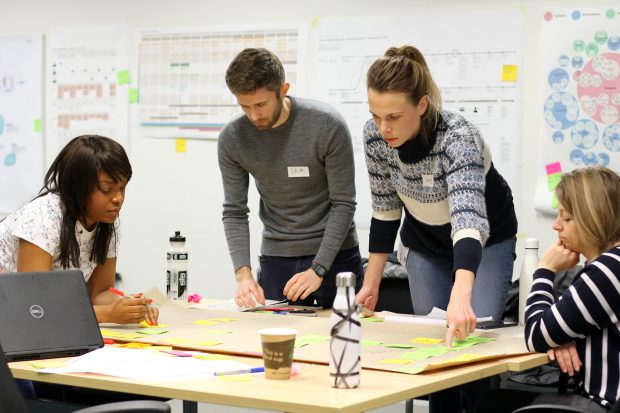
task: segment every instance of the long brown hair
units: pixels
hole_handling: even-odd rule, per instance
[[[75,138],[65,145],[53,162],[45,176],[43,187],[40,192],[39,197],[52,192],[59,195],[63,210],[60,238],[60,263],[65,268],[79,266],[79,247],[75,234],[75,228],[77,220],[86,216],[88,199],[93,191],[97,188],[99,172],[106,172],[116,184],[124,178],[129,181],[132,174],[132,169],[124,148],[117,142],[109,138],[97,135],[84,135]],[[95,230],[94,241],[90,256],[90,260],[99,264],[103,264],[107,256],[110,241],[115,234],[114,224],[99,223]]]
[[[613,171],[605,167],[598,166],[577,169],[563,175],[561,181],[556,187],[555,191],[559,202],[574,219],[578,232],[584,243],[595,251],[599,255],[611,248],[620,240],[620,177]]]
[[[392,47],[385,52],[384,56],[377,59],[370,67],[367,73],[367,88],[380,92],[401,92],[406,94],[413,105],[417,105],[422,97],[427,95],[430,103],[422,117],[420,138],[427,140],[431,132],[436,128],[439,121],[442,102],[440,93],[432,77],[424,56],[418,49],[410,45],[406,45],[398,48]]]

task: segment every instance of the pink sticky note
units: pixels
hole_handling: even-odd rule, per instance
[[[547,175],[551,175],[557,173],[561,173],[562,171],[561,165],[560,162],[554,162],[556,163],[547,164],[545,167]]]
[[[163,350],[162,352],[170,354],[175,356],[182,357],[191,357],[194,356],[190,353],[182,351],[176,350]]]

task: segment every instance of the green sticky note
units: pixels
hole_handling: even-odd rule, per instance
[[[137,88],[130,88],[128,94],[129,104],[138,103],[139,99],[139,93]]]
[[[395,371],[403,373],[412,374],[416,374],[423,370],[421,367],[402,367],[395,370]]]
[[[552,195],[552,199],[551,204],[553,205],[551,205],[553,209],[557,209],[558,207],[558,202],[557,197],[555,193],[555,191]]]
[[[550,191],[554,191],[556,186],[557,186],[560,181],[562,177],[562,173],[560,172],[561,173],[557,173],[549,175],[547,177],[548,190]]]
[[[329,341],[330,337],[329,336],[325,336],[313,334],[307,334],[300,337],[296,338],[295,343],[295,348],[299,348],[304,346],[321,342]]]
[[[148,335],[153,335],[162,334],[168,332],[167,330],[158,328],[144,328],[137,331],[136,332],[136,333]]]
[[[131,78],[130,73],[128,69],[124,69],[117,72],[117,82],[119,85],[132,83],[131,82]]]
[[[365,340],[361,340],[361,346],[368,347],[372,347],[381,345],[382,343],[381,341]]]
[[[42,130],[42,120],[39,118],[38,118],[34,120],[34,131],[37,132],[41,132]]]
[[[395,344],[389,344],[385,345],[385,347],[392,348],[399,348],[406,349],[415,348],[415,345],[409,344],[397,343],[393,343]]]
[[[383,322],[384,320],[383,318],[377,317],[364,317],[366,318],[362,318],[361,321],[366,322]]]

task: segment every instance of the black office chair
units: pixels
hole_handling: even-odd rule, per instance
[[[549,404],[534,404],[536,405],[525,406],[513,411],[512,413],[585,413],[582,409],[576,408],[570,406],[566,406]]]
[[[35,410],[46,411],[52,411],[54,402],[33,401],[37,406],[28,405],[19,391],[13,378],[4,355],[4,352],[0,344],[0,390],[0,413],[29,413],[32,406]],[[139,400],[141,401],[130,401],[104,404],[73,411],[73,413],[118,413],[122,412],[137,413],[170,413],[171,410],[169,405],[163,402],[155,401]],[[43,408],[46,404],[50,405],[49,409]]]

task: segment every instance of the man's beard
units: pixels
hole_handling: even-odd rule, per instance
[[[280,116],[283,106],[283,99],[279,97],[277,105],[273,115],[266,124],[262,125],[261,125],[254,123],[254,124],[259,130],[264,131],[271,129],[273,126],[278,120]]]

